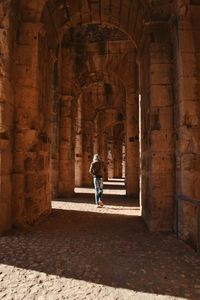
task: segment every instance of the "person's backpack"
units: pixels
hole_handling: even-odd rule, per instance
[[[92,174],[96,176],[100,174],[101,170],[101,163],[99,162],[94,162],[92,166]]]

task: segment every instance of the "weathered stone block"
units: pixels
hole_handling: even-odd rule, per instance
[[[151,67],[150,72],[151,70],[151,84],[155,85],[156,84],[167,84],[165,85],[171,84],[172,79],[171,68],[171,64],[152,64]]]
[[[174,201],[175,201],[173,196],[160,196],[158,199],[154,198],[151,199],[151,202],[156,204],[155,206],[150,212],[148,219],[149,230],[152,232],[158,231],[162,231],[167,232],[167,231],[171,232],[173,229],[174,217]]]
[[[199,137],[199,128],[197,127],[192,128],[188,128],[184,126],[185,127],[180,128],[177,139],[177,147],[181,154],[182,153],[199,153],[199,149],[200,141],[198,137]]]
[[[13,102],[13,91],[12,87],[10,83],[10,80],[6,77],[2,78],[1,77],[0,84],[0,102],[6,102],[12,104]]]
[[[174,139],[172,135],[172,132],[168,130],[162,130],[161,132],[159,131],[152,131],[151,134],[151,139],[152,151],[170,151],[173,149],[174,145]]]
[[[161,130],[173,130],[174,125],[173,122],[173,108],[171,107],[168,107],[164,108],[160,108],[159,111],[160,118]]]
[[[152,64],[170,64],[171,62],[171,49],[169,44],[151,43],[150,50],[150,59]]]
[[[186,53],[183,52],[181,56],[182,63],[182,67],[178,69],[180,70],[179,71],[178,75],[184,77],[200,77],[200,54],[196,53],[190,53],[186,52]]]
[[[154,152],[153,154],[152,152],[152,157],[151,168],[152,174],[159,173],[157,174],[173,172],[174,170],[175,164],[175,160],[173,155],[165,153],[165,152],[162,153],[158,152]]]
[[[5,202],[8,207],[9,207],[11,203],[12,191],[12,187],[11,174],[6,174],[6,172],[4,176],[4,174],[1,175],[1,179],[0,186],[1,196],[0,203]]]
[[[180,172],[181,188],[181,194],[194,198],[195,194],[194,187],[194,175],[191,171],[187,170],[183,171],[183,169],[181,173]]]
[[[200,113],[199,104],[198,100],[194,101],[190,100],[186,100],[179,103],[179,111],[180,125],[183,125],[189,128],[194,126],[198,126],[200,123]]]
[[[30,111],[38,110],[39,94],[39,90],[32,85],[31,87],[27,86],[22,86],[24,87],[18,86],[16,88],[17,106],[18,106],[25,109],[26,111],[29,107]]]
[[[6,55],[4,54],[9,55],[10,50],[9,45],[9,36],[8,38],[9,32],[5,29],[0,29],[0,53]]]
[[[0,101],[0,127],[3,128],[3,127],[8,128],[12,126],[13,120],[13,113],[14,111],[13,104],[11,104],[8,102],[4,101]],[[0,132],[2,131],[0,128]]]
[[[0,233],[5,233],[5,231],[9,230],[11,226],[12,222],[11,217],[11,207],[5,202],[0,202],[0,221],[1,219],[0,226]]]
[[[173,96],[172,87],[169,85],[161,85],[157,84],[159,85],[151,85],[151,105],[156,107],[160,107],[172,105],[173,101]]]
[[[181,30],[179,33],[179,46],[183,53],[184,52],[192,52],[194,53],[196,49],[195,50],[194,40],[194,36],[192,30]]]
[[[167,171],[164,173],[157,173],[159,174],[153,173],[152,176],[151,180],[152,188],[152,195],[158,199],[161,197],[161,200],[163,196],[172,196],[174,195],[175,185],[175,180],[174,182],[175,176],[173,172],[169,173],[168,174]]]
[[[12,152],[7,149],[7,151],[5,151],[1,152],[0,157],[1,174],[1,176],[7,175],[11,174],[12,170]]]
[[[16,151],[19,151],[23,149],[24,151],[27,150],[28,150],[37,143],[38,143],[38,134],[36,130],[26,129],[28,130],[23,130],[22,132],[16,133],[16,141],[15,148],[16,146]]]
[[[180,86],[179,84],[180,92],[180,99],[179,101],[191,100],[195,101],[199,98],[200,94],[200,85],[198,79],[199,78],[193,77],[181,77],[180,80]]]

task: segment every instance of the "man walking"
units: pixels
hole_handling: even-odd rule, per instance
[[[89,173],[93,175],[94,186],[95,190],[95,201],[98,208],[100,208],[104,205],[101,199],[103,195],[103,177],[106,170],[105,167],[103,160],[102,162],[98,154],[94,154],[93,160],[90,166]]]

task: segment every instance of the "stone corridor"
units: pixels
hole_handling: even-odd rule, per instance
[[[174,235],[161,233],[153,234],[149,233],[140,215],[140,208],[136,200],[134,202],[126,199],[123,182],[105,182],[104,208],[100,209],[96,208],[94,204],[93,189],[76,189],[76,196],[68,200],[60,199],[53,202],[53,209],[51,215],[44,219],[34,226],[22,231],[17,230],[0,237],[0,299],[17,300],[25,299],[29,300],[84,299],[106,299],[110,300],[155,299],[200,299],[200,259],[194,251],[182,241],[177,241]]]
[[[200,251],[200,6],[199,0],[0,0],[0,299],[12,300],[33,299],[100,299],[200,299],[200,259],[197,255]],[[105,184],[105,206],[102,210],[95,207],[91,176],[88,171],[96,153],[106,165],[103,177]],[[106,181],[110,178],[118,178],[114,181]]]

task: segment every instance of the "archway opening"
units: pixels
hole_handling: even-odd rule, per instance
[[[72,179],[70,186],[71,191],[62,196],[71,196],[75,187],[84,188],[92,188],[92,178],[88,171],[94,154],[98,153],[106,165],[107,170],[105,179],[112,178],[116,178],[119,186],[124,186],[123,194],[138,199],[139,190],[139,120],[137,88],[138,76],[136,63],[135,48],[133,44],[124,33],[111,26],[107,26],[99,24],[89,24],[71,29],[64,35],[62,43],[62,87],[64,95],[72,94],[73,108],[71,106],[71,114],[73,112],[71,145],[74,162],[74,167]]]

